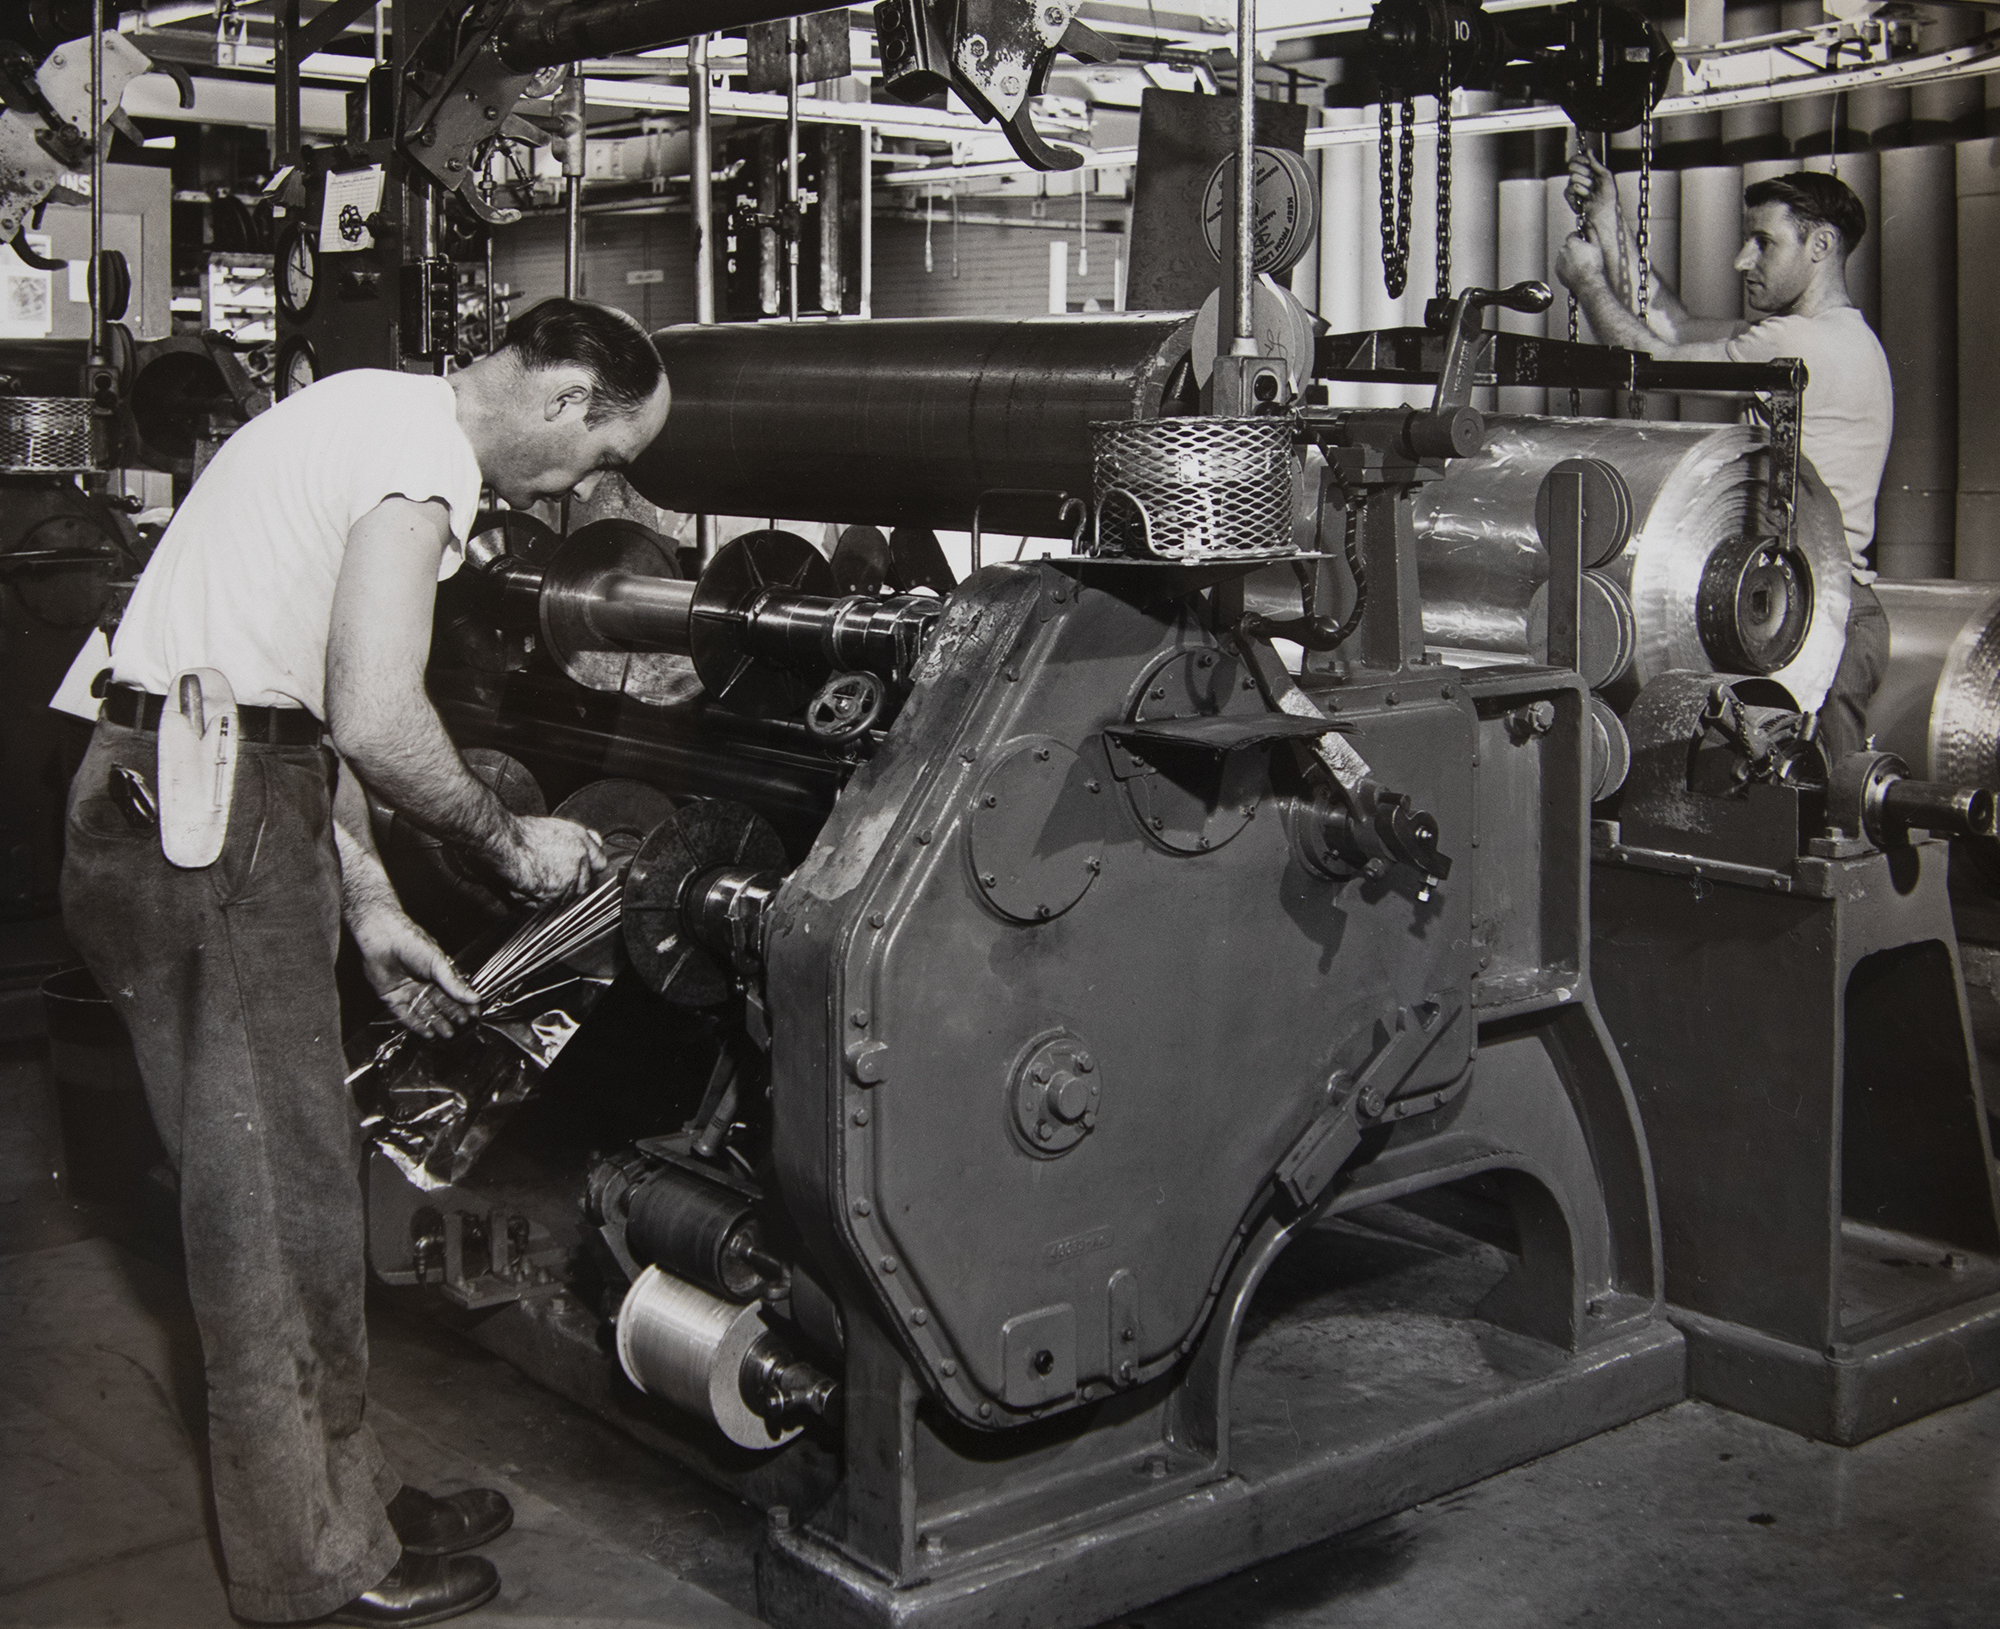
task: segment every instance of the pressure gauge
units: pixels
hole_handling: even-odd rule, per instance
[[[316,360],[310,344],[301,337],[295,337],[280,351],[275,372],[276,397],[281,400],[311,385],[316,377]]]
[[[278,261],[277,299],[287,316],[296,321],[304,318],[311,307],[317,288],[317,249],[314,233],[306,221],[292,223],[284,235]]]

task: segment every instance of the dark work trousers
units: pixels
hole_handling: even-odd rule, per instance
[[[107,772],[125,764],[156,782],[156,736],[100,721],[69,795],[62,897],[67,933],[130,1030],[153,1117],[178,1175],[188,1284],[205,1354],[213,1489],[233,1612],[256,1621],[293,1621],[321,1617],[382,1580],[402,1553],[384,1508],[399,1487],[364,1419],[366,1370],[364,1214],[359,1186],[360,1135],[345,1078],[334,970],[340,923],[339,869],[331,827],[330,754],[316,748],[241,745],[225,849],[209,868],[184,871],[165,860],[157,831],[135,827],[107,790]]]
[[[1868,734],[1866,719],[1868,707],[1886,675],[1890,652],[1890,630],[1886,615],[1871,587],[1856,582],[1852,587],[1844,653],[1819,714],[1822,745],[1830,767],[1848,753],[1863,750]]]

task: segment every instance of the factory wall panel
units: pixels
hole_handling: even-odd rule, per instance
[[[687,221],[683,216],[598,214],[585,217],[584,297],[624,310],[650,329],[693,320],[693,268]],[[495,242],[496,280],[511,290],[509,310],[517,315],[538,301],[563,292],[564,224],[560,217],[537,216],[497,232]],[[661,273],[661,282],[627,279],[633,273]]]
[[[953,233],[948,207],[941,204],[931,228],[931,270],[925,270],[923,221],[877,217],[874,229],[873,311],[877,318],[980,315],[1029,317],[1047,315],[1051,243],[1067,244],[1067,295],[1072,310],[1094,297],[1103,311],[1113,310],[1118,284],[1118,262],[1127,245],[1123,235],[1094,230],[1088,235],[1089,274],[1080,273],[1075,225],[1063,233],[1052,229],[965,223],[957,228],[957,272],[954,276]],[[961,208],[977,208],[970,200]]]
[[[1957,303],[1959,355],[1956,576],[1977,580],[2000,580],[2000,395],[1992,387],[2000,372],[2000,311],[1993,300],[1994,268],[2000,265],[2000,137],[1961,143],[1957,149]]]
[[[1894,388],[1895,430],[1878,502],[1876,564],[1884,574],[1897,577],[1952,576],[1958,453],[1958,368],[1956,149],[1934,145],[1887,150],[1880,155],[1880,214],[1870,224],[1878,243],[1879,282],[1896,292],[1882,307],[1877,327],[1890,364]]]

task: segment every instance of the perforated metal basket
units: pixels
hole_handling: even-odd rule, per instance
[[[55,473],[97,470],[103,467],[104,432],[89,397],[0,396],[0,473]]]
[[[1176,560],[1292,553],[1293,467],[1289,424],[1278,418],[1183,417],[1092,425],[1098,553]]]

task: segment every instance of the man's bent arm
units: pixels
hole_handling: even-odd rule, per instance
[[[519,842],[518,822],[464,763],[424,692],[423,673],[428,658],[437,571],[450,533],[443,504],[390,497],[365,514],[352,528],[337,586],[328,644],[326,686],[327,722],[341,757],[392,804],[438,834],[454,838],[490,857]]]
[[[1670,340],[1627,309],[1601,273],[1592,276],[1588,268],[1570,284],[1601,343],[1643,352],[1662,360],[1711,359],[1713,343],[1741,334],[1748,325],[1737,323],[1724,323],[1709,319],[1688,319],[1683,330]]]
[[[392,497],[385,499],[352,526],[335,594],[327,652],[326,711],[335,746],[346,763],[385,799],[429,830],[463,844],[491,861],[514,887],[538,899],[584,887],[604,863],[601,845],[571,821],[514,817],[469,769],[451,741],[424,691],[438,565],[450,533],[443,504]]]

